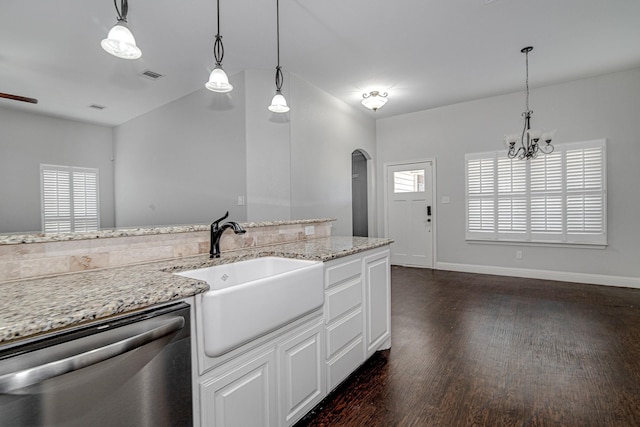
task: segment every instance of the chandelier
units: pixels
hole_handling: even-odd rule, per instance
[[[505,136],[505,142],[508,148],[508,156],[511,160],[515,158],[522,159],[529,159],[536,158],[539,152],[546,154],[550,154],[555,149],[551,143],[556,131],[547,131],[531,129],[531,117],[533,112],[529,107],[529,74],[528,55],[534,48],[530,46],[522,49],[521,52],[525,54],[526,62],[526,96],[525,111],[521,114],[524,118],[524,126],[522,132]]]

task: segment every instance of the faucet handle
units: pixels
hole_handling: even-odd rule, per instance
[[[227,211],[224,216],[214,221],[211,225],[213,227],[215,226],[217,229],[218,224],[229,216],[229,212]]]

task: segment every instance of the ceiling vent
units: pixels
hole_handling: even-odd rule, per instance
[[[141,73],[141,75],[144,77],[148,78],[152,80],[156,80],[162,77],[165,77],[161,74],[150,70],[146,70]]]
[[[93,109],[102,110],[106,108],[106,106],[95,104],[91,104],[89,107]]]

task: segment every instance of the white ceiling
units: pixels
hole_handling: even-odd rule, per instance
[[[389,102],[376,113],[366,112],[375,118],[387,117],[520,90],[524,87],[524,56],[519,49],[530,44],[536,48],[530,55],[530,86],[536,87],[640,66],[640,0],[280,0],[282,70],[292,73],[359,109],[363,93],[374,89],[389,92]],[[100,49],[100,42],[117,19],[112,0],[63,0],[49,1],[1,0],[0,5],[0,91],[39,99],[37,106],[0,98],[0,105],[108,125],[117,125],[202,88],[213,65],[213,42],[216,31],[216,0],[129,0],[129,24],[144,55],[136,61],[117,59]],[[248,69],[275,70],[276,54],[275,0],[221,0],[221,31],[225,48],[224,67],[229,75]],[[139,75],[146,69],[166,75],[155,82]],[[93,103],[108,107],[100,111],[87,107]]]

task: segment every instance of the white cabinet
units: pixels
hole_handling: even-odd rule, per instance
[[[324,328],[324,323],[321,317],[309,326],[300,331],[296,330],[290,337],[285,337],[284,341],[278,346],[279,391],[278,395],[280,403],[280,426],[291,426],[308,412],[326,396],[326,388],[324,378],[324,342],[323,338]]]
[[[364,362],[362,302],[363,296],[362,271],[362,256],[357,254],[325,263],[325,298],[324,311],[326,326],[326,361],[327,388],[330,392],[351,373]]]
[[[327,369],[327,387],[330,392],[376,351],[390,347],[390,274],[389,251],[386,247],[364,252],[325,263],[325,298],[324,313],[326,325]]]
[[[325,371],[324,320],[320,309],[282,328],[217,358],[208,358],[202,350],[199,358],[194,358],[201,366],[195,375],[198,386],[194,389],[197,401],[194,406],[198,412],[196,426],[209,427],[277,427],[293,425],[325,397],[326,393]]]
[[[384,250],[373,254],[364,256],[363,261],[364,271],[365,305],[364,309],[365,313],[366,358],[370,357],[377,350],[390,348],[391,318],[391,309],[390,302],[391,298],[390,289],[390,259],[388,250]]]
[[[215,358],[208,357],[204,354],[202,308],[201,299],[196,296],[193,313],[196,339],[194,347],[198,350],[192,355],[194,383],[194,422],[196,427],[273,427],[290,426],[297,422],[376,351],[390,346],[390,280],[389,251],[386,247],[367,251],[326,262],[324,268],[324,303],[323,307],[230,352]]]
[[[275,396],[275,358],[274,349],[269,351],[243,357],[235,361],[227,372],[212,377],[208,380],[203,381],[200,386],[201,422],[203,426],[234,427],[254,426],[259,427],[274,427],[278,425],[276,417],[277,411]]]

